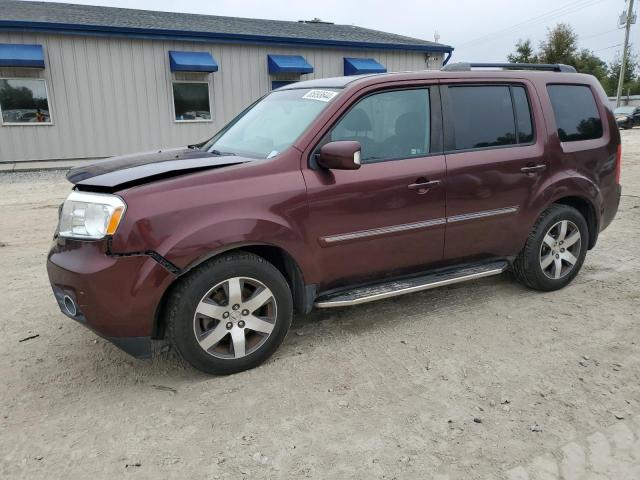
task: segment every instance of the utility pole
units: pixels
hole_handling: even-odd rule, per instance
[[[631,25],[633,20],[633,6],[634,0],[628,0],[628,6],[626,14],[625,30],[625,34],[623,52],[620,70],[620,75],[617,90],[616,103],[616,107],[620,106],[622,92],[625,72],[627,60],[628,46],[629,37]]]

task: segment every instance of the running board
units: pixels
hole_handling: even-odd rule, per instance
[[[462,267],[443,269],[428,274],[363,286],[322,295],[316,299],[314,306],[318,308],[327,308],[351,306],[425,290],[504,273],[509,264],[506,260],[500,261],[492,261],[487,263],[466,265]]]

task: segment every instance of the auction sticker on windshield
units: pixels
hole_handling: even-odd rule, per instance
[[[316,100],[324,102],[328,102],[338,94],[334,91],[324,90],[320,90],[314,89],[306,93],[302,98],[305,99],[309,99]]]

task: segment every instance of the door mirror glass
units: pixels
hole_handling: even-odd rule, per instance
[[[360,168],[361,164],[361,144],[356,141],[336,141],[325,144],[321,149],[318,158],[318,164],[327,169],[348,170],[354,170]]]

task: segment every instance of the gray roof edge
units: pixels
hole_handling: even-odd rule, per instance
[[[292,21],[242,18],[109,7],[100,6],[6,0],[0,0],[5,14],[0,20],[0,29],[5,31],[38,32],[82,35],[121,36],[152,38],[161,37],[205,42],[250,43],[308,46],[349,47],[372,49],[410,50],[428,52],[450,52],[454,48],[448,45],[367,28],[347,25],[303,23]],[[122,17],[130,12],[134,19]],[[272,35],[272,31],[279,31],[282,35]],[[282,25],[282,28],[274,28],[274,24]],[[167,20],[170,15],[176,15],[176,22],[172,16]]]
[[[260,35],[208,32],[204,32],[185,30],[173,30],[139,27],[127,27],[79,24],[66,24],[54,22],[38,22],[17,20],[0,20],[0,31],[11,31],[103,36],[124,36],[136,38],[164,38],[189,41],[232,43],[246,43],[284,45],[336,47],[349,47],[369,49],[392,50],[410,50],[426,52],[452,52],[454,47],[444,44],[420,44],[358,41],[359,40],[335,40],[314,38],[284,37]]]

